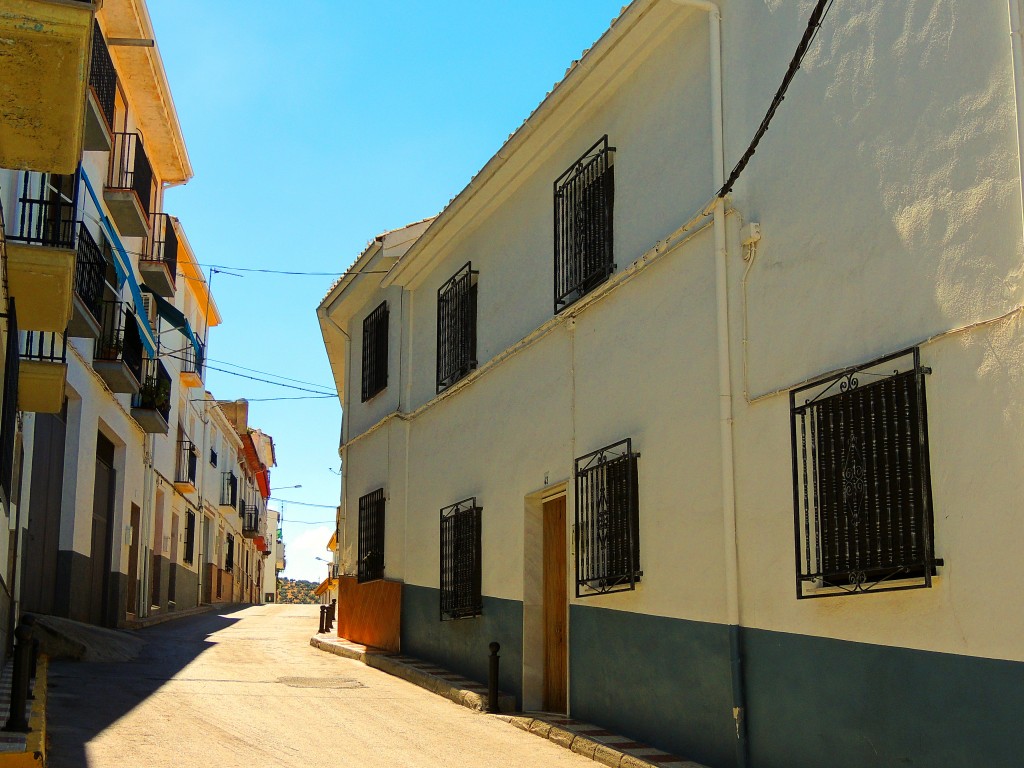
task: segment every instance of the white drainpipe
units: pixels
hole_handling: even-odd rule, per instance
[[[1022,196],[1024,202],[1024,49],[1024,43],[1022,27],[1022,17],[1021,0],[1009,0],[1009,12],[1011,29],[1012,51],[1017,121],[1019,172]]]
[[[743,768],[747,763],[745,716],[745,699],[742,674],[742,652],[739,633],[740,617],[733,433],[732,379],[730,350],[725,200],[717,196],[712,206],[716,272],[717,338],[719,385],[719,411],[721,454],[721,480],[726,576],[726,601],[732,685],[732,713],[735,724],[737,765]],[[716,191],[724,186],[726,174],[724,143],[723,83],[722,70],[721,13],[718,5],[708,0],[672,0],[675,4],[708,12],[710,73],[712,84],[712,124],[714,184]]]

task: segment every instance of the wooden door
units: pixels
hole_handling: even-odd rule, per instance
[[[107,624],[108,613],[108,592],[110,581],[112,530],[114,511],[114,496],[116,481],[116,471],[113,466],[114,452],[114,445],[102,435],[98,435],[97,454],[96,458],[90,555],[91,573],[91,586],[89,618],[90,622],[99,625]]]
[[[57,414],[37,414],[34,431],[34,447],[31,470],[32,489],[22,563],[22,611],[47,614],[54,614],[59,537],[61,518],[66,428],[65,413]]]
[[[131,507],[131,539],[129,553],[128,596],[127,600],[128,612],[135,614],[137,610],[139,570],[139,563],[140,525],[141,511],[139,506],[133,503]]]
[[[567,627],[568,619],[567,586],[566,507],[565,496],[544,503],[543,511],[543,613],[545,658],[544,663],[544,710],[552,712],[567,712]]]

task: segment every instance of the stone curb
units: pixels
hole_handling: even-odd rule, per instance
[[[657,768],[666,764],[662,762],[655,763],[645,760],[639,756],[628,754],[594,740],[538,718],[533,718],[527,715],[500,715],[495,716],[522,730],[550,741],[560,746],[611,768]],[[677,761],[670,764],[675,768],[706,768],[706,766],[690,761]]]
[[[196,615],[207,613],[224,608],[228,607],[232,604],[207,604],[193,608],[177,611],[167,612],[141,619],[136,619],[125,623],[124,629],[133,630],[143,629],[170,621]]]
[[[318,636],[313,636],[310,641],[310,646],[347,658],[352,659],[418,686],[460,705],[478,712],[485,712],[487,707],[487,696],[454,684],[443,678],[406,663],[387,651],[361,650],[343,645]],[[499,711],[508,713],[516,711],[515,697],[507,694],[499,694]]]

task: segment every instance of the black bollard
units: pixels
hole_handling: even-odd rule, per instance
[[[328,631],[333,631],[334,624],[336,619],[336,600],[332,599],[328,612]]]
[[[321,603],[320,610],[320,623],[318,633],[322,634],[327,632],[326,624],[327,618],[327,606]]]
[[[29,727],[25,713],[29,686],[30,672],[29,668],[32,639],[32,630],[31,625],[21,621],[15,631],[16,642],[14,656],[11,690],[11,697],[9,717],[3,731],[28,733]]]
[[[35,680],[36,676],[40,643],[39,639],[35,637],[34,630],[36,618],[33,614],[26,614],[22,616],[22,622],[33,629],[33,636],[30,645],[29,676],[31,680]],[[34,686],[31,686],[27,698],[34,701]]]
[[[499,660],[498,653],[500,649],[499,643],[492,641],[489,645],[490,652],[489,663],[488,690],[488,698],[487,713],[499,713],[498,694]]]

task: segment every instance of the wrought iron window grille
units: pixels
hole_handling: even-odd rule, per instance
[[[640,569],[638,481],[637,460],[641,454],[632,452],[632,439],[628,438],[575,459],[575,542],[576,594],[578,598],[615,592],[633,590],[643,575]]]
[[[440,617],[442,621],[474,617],[482,614],[481,563],[482,540],[481,535],[482,523],[481,518],[482,508],[478,506],[474,497],[440,509]]]
[[[929,460],[925,378],[932,370],[921,365],[919,348],[912,348],[836,373],[790,391],[797,599],[930,587],[942,560],[934,557],[934,532]]]
[[[437,360],[436,381],[438,393],[451,386],[477,367],[477,293],[478,271],[472,270],[471,261],[467,263],[437,290]]]
[[[93,37],[89,85],[93,92],[106,122],[108,130],[112,130],[114,119],[115,99],[117,84],[116,71],[98,23],[94,21]]]
[[[230,533],[226,537],[225,561],[224,568],[225,572],[233,572],[234,550],[234,538]]]
[[[361,583],[383,579],[385,567],[385,509],[386,501],[383,487],[359,498],[358,506],[359,512],[357,581]]]
[[[362,383],[361,400],[365,402],[386,388],[388,379],[388,348],[389,314],[388,304],[385,300],[365,318],[363,324],[362,349]]]
[[[612,161],[615,147],[609,146],[606,134],[554,181],[554,313],[559,313],[610,277],[615,271],[613,247],[614,169]]]
[[[195,530],[196,514],[191,511],[186,511],[185,537],[184,542],[183,562],[190,564],[194,561]]]

